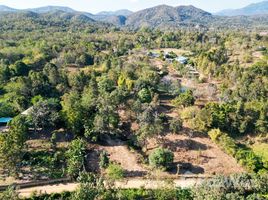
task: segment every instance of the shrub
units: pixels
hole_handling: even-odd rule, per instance
[[[183,121],[179,118],[173,118],[170,122],[169,126],[170,130],[174,133],[177,133],[182,130],[183,126]]]
[[[246,174],[237,174],[229,176],[220,176],[203,182],[195,188],[193,190],[194,199],[198,200],[209,199],[213,200],[224,199],[265,199],[264,196],[268,191],[267,181],[268,181],[267,176],[263,176]]]
[[[149,90],[145,88],[141,89],[138,93],[138,96],[141,102],[143,103],[147,103],[151,102],[152,98],[151,94]]]
[[[152,167],[157,168],[161,168],[165,170],[168,169],[173,162],[174,156],[173,152],[170,151],[170,150],[162,148],[156,148],[149,156],[149,163]]]
[[[119,180],[123,178],[124,176],[124,169],[118,164],[113,163],[109,164],[109,165],[106,170],[107,176],[112,180]]]
[[[215,142],[219,140],[218,139],[222,134],[222,132],[218,129],[214,129],[210,131],[209,130],[208,134],[212,140],[213,141]]]
[[[186,92],[182,93],[177,97],[173,100],[172,99],[172,104],[176,107],[187,107],[193,105],[194,105],[195,99],[193,95],[192,91],[188,90]]]
[[[100,155],[100,160],[99,164],[100,168],[104,169],[108,167],[109,163],[109,159],[108,154],[106,151],[102,151]]]

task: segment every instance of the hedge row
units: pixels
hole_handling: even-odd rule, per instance
[[[263,173],[267,173],[268,171],[268,167],[267,163],[263,162],[261,158],[256,155],[252,150],[252,149],[246,147],[242,145],[237,145],[239,144],[235,143],[234,139],[229,136],[228,135],[228,134],[222,132],[218,129],[213,129],[207,133],[209,134],[209,135],[212,140],[216,143],[228,154],[232,156],[243,166],[250,172]]]
[[[193,198],[191,190],[185,189],[175,189],[171,188],[163,189],[150,190],[141,188],[143,189],[127,189],[111,190],[107,190],[102,194],[100,195],[98,199],[107,200],[119,200],[117,199],[126,200],[137,200],[141,199],[152,200],[172,200],[176,199],[185,200],[192,200]],[[79,200],[75,198],[74,198],[70,192],[62,192],[64,193],[56,194],[46,194],[40,195],[36,194],[29,198],[28,198],[24,200]],[[81,200],[91,200],[91,198],[87,197],[84,198],[86,199],[78,199]]]

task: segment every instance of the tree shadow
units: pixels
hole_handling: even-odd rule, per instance
[[[189,136],[191,138],[199,137],[200,138],[205,138],[209,137],[205,134],[201,132],[196,131],[192,129],[185,127],[184,127],[182,131],[181,130],[182,134]]]
[[[164,148],[167,148],[173,151],[179,151],[180,149],[189,150],[206,150],[210,148],[212,148],[211,147],[207,145],[196,141],[191,139],[179,140],[172,141],[170,140],[164,139]]]
[[[129,178],[134,177],[143,177],[147,175],[147,172],[145,171],[130,171],[126,170],[124,173],[124,176]]]
[[[188,174],[186,173],[195,174],[204,174],[205,171],[204,168],[203,168],[199,166],[191,164],[193,163],[178,162],[174,162],[170,170],[170,173],[175,174]]]
[[[100,168],[99,164],[100,160],[100,151],[96,150],[92,149],[94,150],[90,150],[87,152],[85,165],[86,171],[97,172],[97,173],[100,172]]]
[[[45,140],[50,140],[54,131],[56,134],[56,141],[59,142],[68,142],[74,139],[74,135],[72,133],[64,131],[64,130],[46,129],[40,129],[35,131],[33,130],[29,130],[28,133],[28,139],[32,140],[36,140],[40,139]]]

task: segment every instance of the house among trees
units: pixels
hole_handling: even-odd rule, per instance
[[[33,108],[34,107],[31,107],[21,113],[23,115],[29,115]]]

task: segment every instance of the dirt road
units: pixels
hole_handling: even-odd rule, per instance
[[[174,186],[184,188],[189,188],[201,183],[204,179],[205,178],[189,178],[185,179],[181,178],[182,179],[178,179],[171,181],[160,180],[138,179],[131,179],[120,181],[115,182],[115,187],[120,188],[126,189],[129,188],[141,188],[143,187],[147,189],[155,189],[168,186]],[[76,183],[68,183],[66,184],[60,184],[41,186],[22,189],[18,190],[20,197],[30,197],[32,193],[36,192],[38,194],[45,194],[60,193],[66,191],[72,192],[76,190],[80,184]]]

